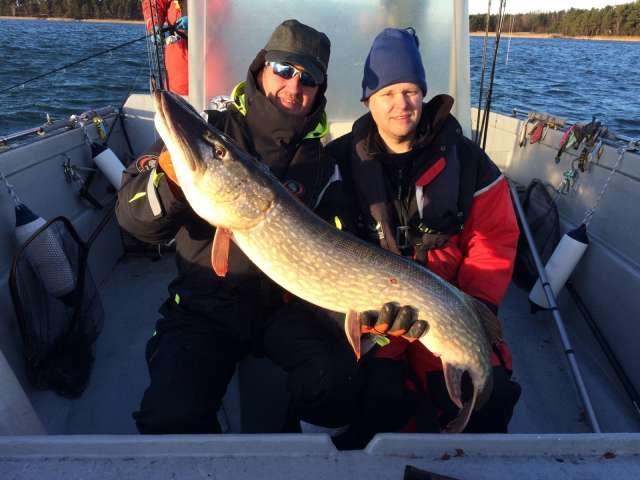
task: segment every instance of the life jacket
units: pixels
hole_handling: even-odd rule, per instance
[[[402,173],[392,171],[393,165],[401,155],[390,155],[383,146],[370,113],[355,122],[353,129],[351,164],[350,169],[362,208],[363,216],[361,224],[365,226],[365,234],[371,239],[376,238],[383,247],[395,252],[411,256],[424,263],[427,250],[442,247],[451,236],[460,232],[469,214],[474,195],[478,188],[479,176],[485,176],[481,183],[488,183],[501,175],[498,169],[485,168],[486,172],[481,172],[481,162],[477,154],[473,155],[462,134],[460,125],[449,113],[454,100],[447,95],[439,95],[423,106],[423,116],[417,128],[417,138],[412,151],[407,154],[411,160]],[[400,176],[399,185],[391,186],[393,176]]]

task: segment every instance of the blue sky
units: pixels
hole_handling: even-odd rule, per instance
[[[539,11],[544,12],[566,10],[570,8],[578,8],[582,9],[597,8],[602,8],[607,5],[615,5],[634,2],[631,0],[532,0],[507,0],[506,9],[506,13],[526,13],[534,11]],[[469,14],[487,13],[488,0],[469,0]],[[492,0],[491,5],[492,12],[496,14],[501,0]]]

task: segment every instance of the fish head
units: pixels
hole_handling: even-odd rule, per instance
[[[267,174],[256,160],[238,146],[227,136],[207,123],[188,102],[177,95],[166,91],[155,91],[154,100],[156,112],[155,125],[169,152],[179,185],[195,213],[216,227],[223,227],[233,231],[247,229],[257,224],[274,204],[274,194],[265,180]]]

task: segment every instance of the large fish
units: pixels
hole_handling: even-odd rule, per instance
[[[358,314],[378,309],[387,302],[414,306],[419,319],[428,322],[428,331],[418,340],[442,360],[446,384],[451,399],[460,409],[459,415],[446,426],[446,432],[459,432],[464,429],[473,410],[480,408],[492,391],[492,370],[490,362],[490,342],[499,338],[499,322],[487,307],[446,282],[423,266],[363,241],[326,223],[290,193],[264,165],[238,147],[232,140],[206,123],[189,104],[176,95],[163,91],[155,93],[155,124],[169,151],[178,181],[193,210],[217,229],[213,250],[226,251],[222,232],[230,232],[230,237],[255,265],[273,280],[294,295],[321,307],[346,314],[345,330],[358,355],[360,342]],[[462,399],[462,376],[467,370],[474,388],[470,399]]]

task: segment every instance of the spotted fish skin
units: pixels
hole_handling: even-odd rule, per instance
[[[363,241],[324,222],[289,192],[262,164],[235,145],[232,140],[210,126],[183,100],[167,92],[156,93],[156,126],[169,150],[181,188],[194,211],[214,226],[230,230],[233,240],[252,262],[274,281],[293,294],[320,307],[341,313],[375,311],[388,302],[414,306],[420,319],[430,326],[419,341],[442,360],[447,387],[451,398],[462,410],[444,431],[463,431],[472,411],[484,403],[492,391],[492,378],[490,337],[495,338],[487,325],[497,321],[487,307],[415,262]],[[464,370],[468,372],[474,387],[472,400],[462,403],[460,386]]]

